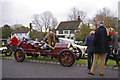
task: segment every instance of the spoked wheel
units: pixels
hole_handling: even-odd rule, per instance
[[[25,53],[23,49],[17,49],[14,54],[15,59],[19,62],[23,62],[25,58]]]
[[[5,55],[7,56],[11,56],[12,54],[12,50],[13,49],[10,48],[6,49]]]
[[[61,65],[67,67],[69,67],[73,65],[75,61],[75,56],[72,51],[71,51],[67,49],[63,50],[60,52],[60,53],[58,58]]]
[[[19,43],[21,44],[18,45],[18,47],[22,47],[20,46],[24,43],[27,43],[27,41],[23,41]]]

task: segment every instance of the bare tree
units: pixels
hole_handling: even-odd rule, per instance
[[[107,8],[102,8],[104,9],[99,10],[93,19],[93,23],[96,27],[98,25],[96,25],[98,21],[104,21],[104,26],[110,28],[108,27],[112,27],[114,25],[115,26],[116,25],[115,22],[116,20],[114,16],[112,11],[111,10]]]
[[[42,27],[41,23],[40,16],[39,14],[35,14],[34,13],[33,18],[32,24],[35,24],[33,26],[35,29],[40,31],[41,33],[42,31]]]
[[[44,12],[43,13],[41,16],[42,24],[44,26],[45,30],[46,33],[47,31],[50,27],[52,25],[50,25],[52,21],[53,17],[52,13],[48,11]]]
[[[70,20],[77,20],[78,18],[78,8],[77,10],[74,6],[70,11],[70,15],[69,13],[68,18]]]
[[[52,24],[51,29],[55,29],[56,25],[57,27],[58,22],[56,18],[53,18],[52,20]]]
[[[86,16],[86,12],[81,11],[74,7],[70,9],[70,12],[68,16],[68,20],[78,20],[78,16],[80,16],[80,18],[83,22]]]
[[[98,11],[98,14],[100,14],[104,17],[111,17],[112,15],[112,11],[111,13],[110,9],[106,8],[105,6],[104,8]]]

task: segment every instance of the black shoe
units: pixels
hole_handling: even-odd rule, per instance
[[[100,76],[102,76],[104,75],[100,73]]]
[[[93,75],[95,75],[93,73],[89,72],[88,73],[88,74]]]

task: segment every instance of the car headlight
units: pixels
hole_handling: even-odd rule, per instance
[[[72,51],[74,49],[71,47],[68,49]]]
[[[74,46],[74,50],[75,49],[78,47]]]

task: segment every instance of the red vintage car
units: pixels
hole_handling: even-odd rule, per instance
[[[27,56],[36,56],[34,57],[43,56],[54,56],[52,57],[57,58],[62,66],[69,67],[73,65],[75,61],[75,60],[79,60],[79,58],[80,58],[82,54],[81,49],[80,51],[77,47],[73,47],[72,44],[66,44],[60,43],[56,43],[55,47],[52,47],[49,45],[48,44],[46,45],[50,47],[48,48],[47,49],[45,45],[44,47],[45,43],[44,45],[41,43],[33,43],[25,41],[22,41],[19,45],[17,50],[15,51],[14,55],[15,59],[19,62],[23,62],[25,58],[25,54],[27,54]]]

